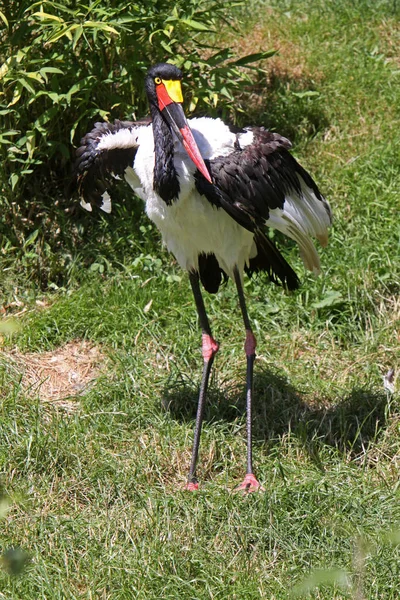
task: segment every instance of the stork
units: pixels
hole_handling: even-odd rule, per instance
[[[243,273],[266,272],[271,280],[291,290],[298,288],[298,277],[268,235],[268,228],[274,228],[296,241],[306,268],[317,274],[320,269],[320,260],[310,237],[316,237],[323,246],[327,244],[327,230],[331,222],[331,209],[310,175],[290,154],[291,143],[285,138],[262,127],[250,127],[234,130],[218,119],[204,117],[187,120],[182,107],[181,71],[173,64],[161,63],[149,68],[145,83],[152,119],[134,122],[122,121],[96,123],[93,130],[85,135],[77,152],[76,175],[82,206],[90,211],[96,205],[106,212],[111,211],[111,200],[108,190],[113,177],[123,177],[145,204],[146,213],[160,231],[164,243],[183,269],[187,270],[198,314],[202,335],[203,367],[195,425],[192,455],[186,489],[198,490],[196,470],[205,402],[210,373],[219,344],[213,336],[203,300],[200,284],[210,293],[216,293],[223,279],[231,278],[236,286],[245,330],[247,437],[247,466],[244,480],[236,489],[246,491],[262,489],[253,471],[252,436],[253,367],[256,355],[256,340],[247,311],[243,289]]]

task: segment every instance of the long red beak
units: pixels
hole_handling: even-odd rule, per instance
[[[181,104],[173,101],[167,92],[165,87],[162,84],[156,87],[159,107],[162,114],[182,143],[188,155],[201,173],[211,183],[213,183],[209,172],[205,164],[186,118]]]
[[[179,130],[181,140],[186,151],[189,156],[198,169],[211,184],[212,182],[211,176],[208,170],[200,153],[200,151],[196,143],[192,132],[187,122],[184,127]]]

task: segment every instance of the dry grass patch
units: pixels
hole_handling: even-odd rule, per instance
[[[274,28],[274,24],[273,11],[271,11],[271,21],[268,25],[264,23],[255,25],[253,29],[245,36],[234,40],[232,48],[238,55],[245,55],[253,53],[265,51],[267,49],[274,49],[278,51],[276,55],[266,61],[266,68],[268,72],[267,81],[269,86],[277,79],[287,81],[296,80],[298,81],[318,78],[318,73],[310,71],[307,66],[307,54],[305,50],[291,40],[288,39],[284,32]]]
[[[387,61],[400,68],[400,23],[395,19],[390,19],[382,22],[379,28],[379,35],[383,46],[383,50],[387,58]]]
[[[85,392],[88,388],[99,375],[105,363],[106,359],[101,348],[85,340],[74,340],[52,351],[33,353],[22,353],[15,349],[9,352],[0,352],[0,358],[14,371],[16,376],[21,378],[21,383],[24,391],[30,395],[34,394],[39,396],[42,401],[57,403],[72,411],[75,405],[70,399]]]

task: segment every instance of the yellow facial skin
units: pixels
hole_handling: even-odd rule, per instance
[[[178,80],[161,80],[164,85],[170,98],[175,102],[179,103],[183,103],[183,98],[181,86],[181,82]]]

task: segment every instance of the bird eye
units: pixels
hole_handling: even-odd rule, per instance
[[[154,80],[157,85],[161,84],[162,81],[161,78],[157,77],[156,76]]]

